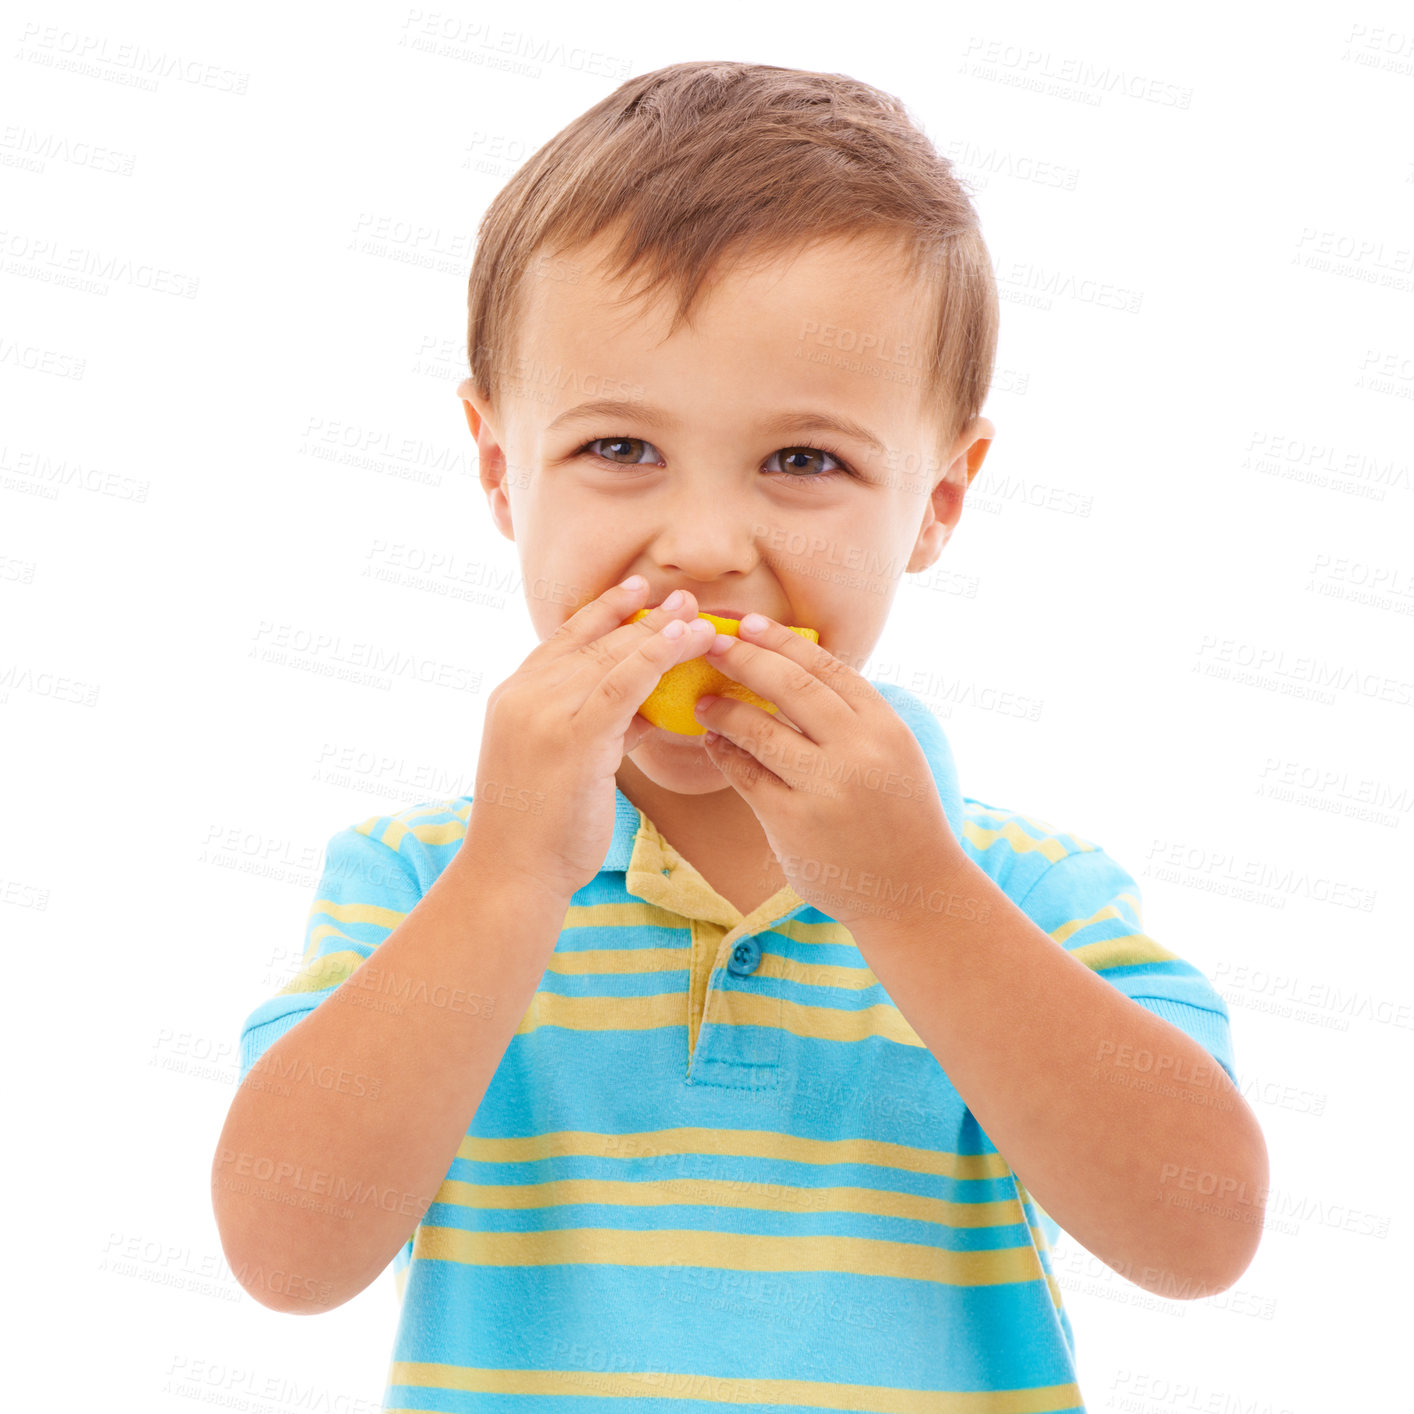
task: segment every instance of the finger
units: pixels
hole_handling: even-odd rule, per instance
[[[814,752],[814,743],[808,743],[803,734],[779,721],[778,715],[731,697],[717,697],[709,704],[700,699],[694,713],[700,724],[717,735],[716,741],[704,742],[717,766],[732,765],[793,789],[802,783],[802,748]]]
[[[749,639],[738,636],[718,635],[704,661],[773,705],[809,740],[817,745],[846,726],[853,713],[831,683],[822,680],[817,667],[838,662],[832,655],[780,624],[767,619],[766,628]],[[712,705],[697,718],[704,726],[720,730]],[[725,701],[714,710],[726,710]]]
[[[672,620],[690,618],[695,614],[695,603],[691,599],[669,611],[660,605],[648,611],[647,617],[634,624],[627,623],[648,593],[646,584],[631,589],[619,584],[579,608],[558,630],[539,645],[530,658],[545,675],[547,691],[569,693],[578,708],[604,675],[606,661],[622,661],[640,642]],[[582,651],[591,645],[603,650],[588,654]]]
[[[545,657],[556,658],[572,653],[586,644],[602,637],[621,624],[642,605],[648,593],[648,583],[639,576],[640,583],[632,587],[622,584],[615,585],[582,605],[552,634],[542,642],[538,649]]]
[[[626,745],[635,716],[663,675],[679,663],[704,652],[715,631],[705,619],[693,619],[689,624],[665,611],[665,619],[655,631],[650,626],[653,615],[619,631],[633,634],[636,643],[606,674],[599,663],[586,665],[601,675],[590,689],[579,712],[586,715],[596,733],[608,731],[625,736]],[[646,732],[635,732],[634,746]]]
[[[778,774],[774,768],[755,753],[762,748],[763,737],[742,738],[742,745],[729,733],[714,727],[716,738],[706,742],[705,749],[711,760],[733,788],[747,800],[759,799],[766,793],[776,789],[789,793],[793,788],[792,782]],[[733,703],[733,707],[741,707],[767,720],[766,714],[740,703]]]

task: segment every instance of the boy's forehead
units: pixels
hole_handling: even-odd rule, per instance
[[[861,334],[893,325],[913,325],[918,321],[921,277],[908,282],[901,248],[876,236],[825,238],[780,254],[752,253],[726,259],[705,277],[691,316],[694,325],[750,324],[753,312],[798,313],[802,321],[848,326]],[[618,279],[611,278],[608,243],[603,233],[590,245],[545,254],[532,261],[523,282],[521,306],[526,322],[544,323],[553,331],[590,322],[649,328],[654,336],[666,335],[676,304],[676,290],[661,285],[651,296],[632,288],[643,276],[639,268]]]
[[[517,325],[519,374],[548,392],[534,401],[540,425],[591,395],[653,401],[650,385],[688,378],[702,388],[739,401],[744,393],[847,403],[858,418],[893,421],[914,409],[921,382],[927,304],[918,279],[909,280],[901,253],[880,241],[860,238],[824,241],[780,256],[760,256],[726,265],[707,280],[687,321],[669,338],[677,292],[665,287],[644,298],[631,289],[635,279],[609,280],[602,246],[559,252],[533,263],[523,286]]]

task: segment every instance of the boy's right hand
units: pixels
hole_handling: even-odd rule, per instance
[[[623,622],[640,609],[647,585],[633,591],[616,586],[584,606],[531,652],[519,669],[489,694],[468,832],[500,867],[568,897],[598,875],[613,838],[617,769],[653,726],[637,711],[669,668],[705,652],[715,638],[714,626],[700,618],[691,593],[677,609],[654,608],[638,623]],[[666,637],[661,630],[674,621],[686,626],[680,637]]]

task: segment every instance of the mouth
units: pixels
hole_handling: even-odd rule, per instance
[[[743,611],[733,607],[703,606],[699,605],[699,613],[740,621],[748,611]]]

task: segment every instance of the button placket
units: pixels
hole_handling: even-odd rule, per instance
[[[755,979],[763,956],[760,939],[745,933],[728,942],[724,935],[715,966],[708,982],[698,1041],[689,1064],[688,1083],[754,1091],[775,1090],[780,1083],[779,1060],[781,1045],[781,997]]]

